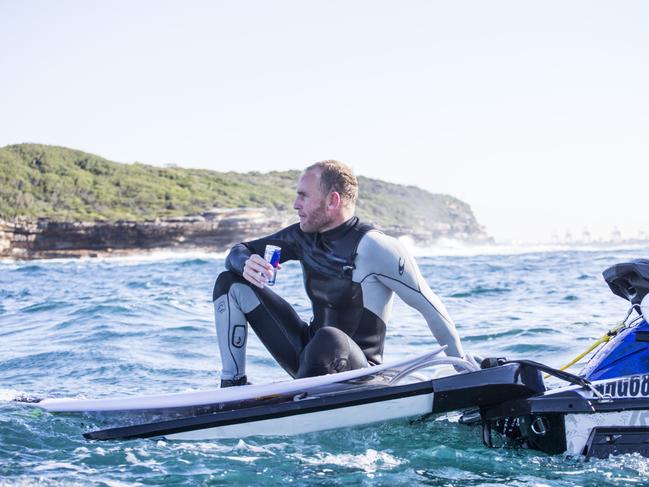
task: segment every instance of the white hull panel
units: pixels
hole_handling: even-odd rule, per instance
[[[607,427],[626,426],[630,427],[649,426],[649,411],[645,410],[631,410],[627,411],[585,414],[565,414],[566,453],[570,455],[581,455],[587,442],[593,428],[598,427]]]
[[[251,436],[288,436],[339,428],[354,427],[396,419],[421,416],[431,413],[433,405],[433,393],[340,408],[293,415],[283,417],[184,432],[164,436],[169,439],[190,440],[235,439]]]

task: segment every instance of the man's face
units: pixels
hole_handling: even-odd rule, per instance
[[[330,224],[331,218],[327,215],[326,206],[326,195],[323,194],[320,187],[320,171],[316,169],[304,172],[300,178],[297,185],[297,195],[294,203],[294,207],[297,211],[300,219],[300,229],[306,233],[311,233],[318,232]]]

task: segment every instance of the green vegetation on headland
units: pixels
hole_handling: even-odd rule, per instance
[[[214,208],[264,207],[281,212],[291,212],[299,171],[235,173],[173,167],[160,167],[139,163],[127,164],[112,162],[98,156],[76,150],[61,147],[32,144],[20,144],[0,148],[0,219],[11,220],[21,217],[42,218],[72,221],[92,221],[141,220],[199,214]],[[382,226],[420,226],[432,221],[451,224],[458,219],[471,226],[479,227],[468,205],[450,196],[433,194],[412,186],[407,187],[359,176],[360,195],[357,214],[366,220]]]

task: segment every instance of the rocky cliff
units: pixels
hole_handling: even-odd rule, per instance
[[[156,250],[171,249],[181,250],[199,249],[217,252],[225,251],[236,243],[270,234],[287,225],[296,221],[295,216],[262,208],[244,208],[240,209],[217,209],[195,216],[139,221],[92,222],[21,218],[9,222],[0,220],[0,258],[24,259],[118,255]],[[431,244],[441,238],[477,241],[489,241],[486,234],[476,234],[473,222],[459,219],[456,224],[412,222],[408,225],[382,228],[386,233],[396,237],[409,236],[419,245]]]
[[[109,161],[98,156],[67,148],[34,144],[20,144],[0,148],[0,257],[23,258],[93,255],[162,249],[184,249],[195,248],[222,251],[237,242],[269,234],[298,219],[292,208],[299,171],[286,171],[238,173],[154,166],[138,163],[126,164]],[[413,186],[405,186],[360,176],[357,216],[396,237],[409,234],[419,245],[431,244],[442,237],[479,243],[489,240],[484,228],[478,224],[468,204],[449,195],[435,194]]]
[[[196,216],[139,221],[93,222],[65,221],[55,221],[43,218],[35,219],[21,218],[11,222],[0,221],[0,256],[19,259],[94,256],[112,254],[118,255],[138,251],[145,251],[165,249],[202,249],[214,251],[224,251],[237,242],[273,232],[290,222],[281,216],[263,208],[213,210]]]

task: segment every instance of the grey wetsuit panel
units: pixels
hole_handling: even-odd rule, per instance
[[[407,304],[421,313],[439,344],[447,346],[446,353],[451,356],[463,357],[464,353],[454,324],[441,300],[430,288],[422,276],[418,266],[410,253],[399,240],[376,231],[372,231],[367,233],[359,243],[353,280],[361,284],[363,297],[363,306],[381,319],[385,323],[389,322],[394,292]]]

